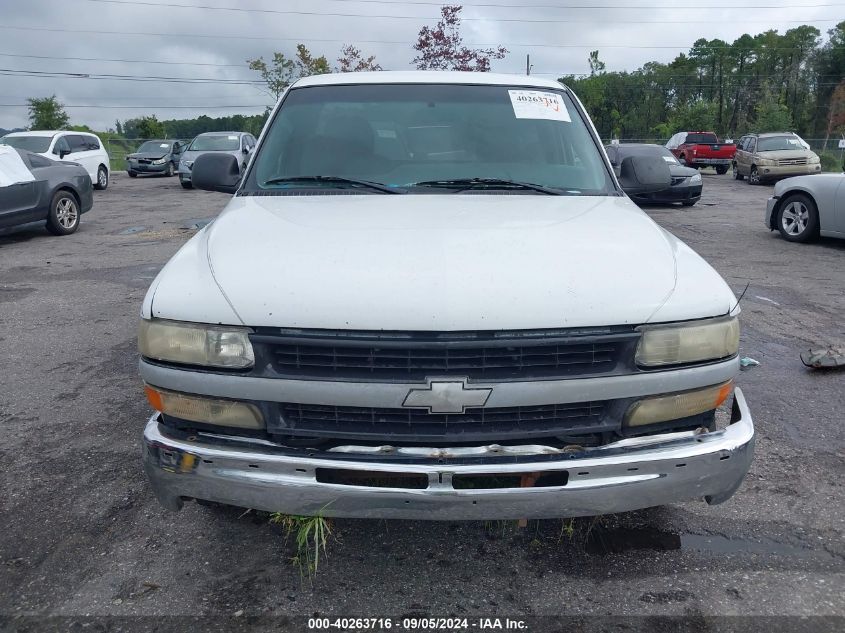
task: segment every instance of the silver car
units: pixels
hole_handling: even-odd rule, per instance
[[[764,220],[767,228],[779,231],[786,240],[796,242],[807,242],[819,236],[845,238],[845,174],[835,174],[831,173],[808,176],[797,176],[780,181],[775,186],[773,195],[768,201]]]
[[[256,144],[256,139],[251,134],[243,132],[211,132],[201,134],[194,138],[190,145],[182,155],[179,164],[178,171],[180,182],[183,188],[188,189],[193,188],[191,175],[194,161],[200,154],[208,152],[224,152],[235,156],[242,172],[246,167],[250,155]]]

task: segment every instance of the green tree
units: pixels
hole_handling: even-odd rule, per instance
[[[166,136],[166,130],[164,124],[157,119],[155,115],[150,115],[124,121],[122,126],[124,133],[127,138],[140,139],[149,139],[162,138]]]
[[[331,71],[327,58],[324,56],[314,57],[310,51],[302,44],[298,44],[296,48],[297,50],[295,58],[295,62],[297,73],[297,78],[302,77],[330,73]]]
[[[272,60],[269,64],[261,57],[247,61],[250,69],[259,73],[266,85],[266,91],[277,101],[286,88],[296,79],[296,69],[295,62],[287,58],[282,52],[274,52]]]
[[[789,109],[785,104],[778,102],[776,98],[772,95],[767,93],[757,105],[755,109],[755,122],[754,127],[758,133],[781,131],[788,131],[792,129],[793,125],[793,121]]]
[[[304,44],[297,44],[296,53],[293,59],[287,58],[282,52],[274,52],[273,57],[269,64],[261,57],[247,61],[250,69],[259,73],[266,86],[266,92],[277,101],[286,88],[298,78],[312,75],[330,73],[331,69],[325,56],[314,57]]]
[[[63,129],[69,124],[69,115],[65,112],[64,107],[58,100],[54,94],[53,96],[42,98],[31,98],[27,99],[29,108],[30,130],[44,130]]]
[[[590,76],[603,73],[605,71],[606,65],[604,62],[599,59],[599,50],[594,50],[589,53],[588,61],[590,69]]]

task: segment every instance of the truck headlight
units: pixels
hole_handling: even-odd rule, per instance
[[[758,165],[763,166],[777,166],[778,162],[779,161],[772,159],[760,158],[755,161]]]
[[[733,380],[706,388],[642,399],[633,404],[629,409],[623,420],[623,425],[627,427],[637,427],[684,418],[703,413],[716,409],[726,400],[733,390]]]
[[[145,390],[148,400],[155,410],[171,416],[190,421],[208,424],[249,429],[265,429],[265,424],[260,410],[252,404],[234,401],[222,400],[206,396],[197,396],[164,390],[145,384]]]
[[[139,325],[138,348],[141,355],[152,359],[189,365],[238,369],[248,368],[254,366],[254,353],[248,337],[249,329],[226,326],[218,326],[163,320],[151,320],[143,319]]]
[[[642,332],[635,359],[637,365],[644,367],[655,367],[693,363],[730,357],[737,354],[739,345],[739,323],[737,317],[730,317],[698,321],[669,325],[641,326],[638,330]]]
[[[820,163],[820,158],[817,154],[813,153],[808,159],[808,164],[815,164]]]

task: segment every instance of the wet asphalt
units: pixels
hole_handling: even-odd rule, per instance
[[[107,191],[95,193],[95,205],[75,235],[57,239],[38,229],[0,236],[0,560],[0,623],[21,630],[43,630],[36,616],[289,616],[336,615],[585,616],[687,616],[845,616],[844,467],[845,371],[812,371],[800,364],[799,353],[806,348],[845,343],[845,241],[824,240],[810,245],[789,244],[763,227],[762,215],[771,186],[751,186],[705,172],[703,199],[694,208],[656,207],[646,211],[709,260],[739,294],[744,288],[741,353],[762,363],[739,376],[758,429],[756,457],[745,483],[731,500],[719,507],[693,502],[592,519],[531,522],[522,530],[511,524],[337,520],[316,577],[309,580],[291,563],[295,545],[265,515],[189,504],[178,514],[163,510],[154,499],[140,466],[140,433],[149,414],[138,377],[135,336],[141,299],[157,271],[203,222],[222,210],[228,195],[182,190],[175,178],[130,178],[118,173]],[[641,619],[618,630],[654,629],[652,620]],[[128,618],[143,629],[145,620]]]

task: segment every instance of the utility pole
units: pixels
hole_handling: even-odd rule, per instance
[[[530,54],[526,54],[526,75],[530,75],[531,68],[530,61]]]

